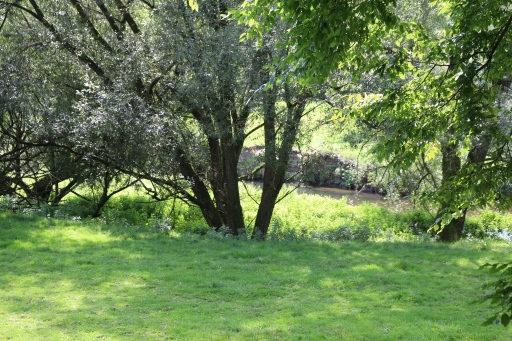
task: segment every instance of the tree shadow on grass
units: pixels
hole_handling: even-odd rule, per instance
[[[27,227],[4,239],[24,242],[13,242],[0,249],[0,262],[4,271],[0,277],[1,297],[4,304],[0,311],[11,320],[4,328],[18,326],[18,335],[38,334],[43,339],[57,335],[62,339],[86,340],[91,339],[205,339],[214,340],[237,339],[376,339],[431,339],[452,337],[456,339],[501,339],[478,325],[483,314],[469,305],[481,283],[477,269],[482,253],[436,244],[293,242],[272,242],[260,243],[225,240],[220,241],[195,237],[165,237],[134,229],[112,230],[85,225],[76,227],[57,224],[51,227]],[[500,253],[487,252],[486,257],[502,257]]]

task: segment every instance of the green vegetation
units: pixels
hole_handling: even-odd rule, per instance
[[[337,241],[429,241],[432,237],[433,215],[425,211],[406,207],[396,210],[389,209],[371,204],[354,205],[345,198],[336,199],[325,196],[310,194],[299,194],[290,185],[284,188],[285,197],[277,204],[267,236],[269,240],[314,240]],[[199,208],[187,205],[179,201],[155,201],[144,195],[133,191],[122,193],[112,198],[104,207],[102,216],[91,220],[103,224],[115,224],[127,227],[135,227],[165,232],[190,233],[203,235],[209,233],[210,229],[203,218]],[[47,217],[74,220],[90,220],[94,209],[94,204],[75,196],[70,196],[59,207],[45,205],[39,210],[14,206],[9,196],[0,201],[0,211],[18,211],[30,214],[37,214]],[[500,233],[512,231],[512,214],[487,210],[471,214],[466,222],[465,237],[469,239],[497,239]],[[251,237],[258,206],[254,199],[261,195],[261,190],[249,183],[241,188],[241,201],[244,209],[247,229],[239,235],[243,239]],[[230,232],[224,228],[223,233]]]
[[[486,285],[486,287],[492,288],[492,291],[483,298],[481,302],[490,301],[494,308],[498,311],[483,324],[485,325],[491,325],[495,323],[500,323],[505,326],[509,325],[512,314],[512,299],[511,292],[512,287],[510,283],[512,282],[512,263],[496,263],[492,264],[486,263],[480,269],[486,268],[493,274],[501,272],[498,279]]]
[[[359,120],[373,136],[372,154],[387,165],[397,179],[410,169],[417,175],[415,190],[422,200],[437,207],[436,219],[441,240],[448,242],[457,241],[463,236],[466,211],[491,205],[507,208],[512,206],[510,199],[510,163],[512,159],[509,147],[511,126],[510,77],[512,30],[512,8],[499,0],[446,0],[434,1],[384,0],[368,2],[330,1],[261,0],[247,1],[232,14],[249,28],[243,37],[261,40],[281,21],[291,24],[283,43],[292,51],[280,59],[293,70],[283,75],[283,79],[309,85],[328,84],[339,97],[328,101],[337,109],[340,120],[351,115]]]
[[[510,340],[512,333],[500,326],[482,327],[482,323],[489,314],[488,307],[472,305],[472,301],[484,294],[480,288],[489,279],[477,269],[485,262],[510,261],[510,244],[501,242],[465,241],[450,245],[426,242],[402,243],[380,242],[370,243],[352,242],[336,243],[319,241],[253,242],[234,240],[213,232],[203,236],[171,233],[170,237],[151,229],[102,224],[98,222],[77,222],[27,215],[2,213],[0,217],[0,261],[2,272],[0,279],[0,335],[7,340],[199,340],[258,340],[267,339],[306,340],[329,339],[364,340]]]
[[[512,10],[497,0],[459,1],[378,0],[369,2],[272,0],[136,1],[73,0],[67,1],[0,1],[0,147],[0,196],[12,196],[35,207],[56,206],[76,192],[89,191],[96,204],[91,215],[99,218],[103,206],[117,193],[131,187],[143,187],[147,195],[158,199],[178,198],[199,208],[207,226],[219,229],[227,226],[235,236],[251,228],[242,206],[239,182],[241,163],[243,147],[258,145],[258,159],[245,168],[265,174],[259,204],[252,229],[264,239],[273,220],[274,208],[284,182],[291,177],[309,183],[322,183],[325,167],[312,175],[306,165],[317,164],[325,152],[336,152],[351,161],[356,158],[366,167],[360,180],[350,172],[356,167],[334,167],[339,177],[332,184],[353,187],[380,182],[377,189],[402,195],[412,195],[435,209],[442,241],[456,241],[464,235],[466,211],[491,206],[510,207],[510,108],[510,54]],[[298,159],[297,149],[318,149],[315,155]],[[340,133],[334,130],[339,125],[347,125],[351,131]]]
[[[512,315],[509,259],[489,241],[503,235],[510,237],[510,215],[481,210],[491,207],[506,211],[512,207],[512,49],[512,7],[501,0],[313,0],[183,0],[177,1],[79,0],[0,0],[0,206],[23,214],[6,217],[6,223],[16,226],[5,231],[6,281],[8,309],[33,319],[12,329],[13,316],[8,315],[8,338],[14,338],[21,329],[56,320],[58,328],[85,332],[68,338],[108,337],[124,327],[126,336],[143,338],[144,320],[159,322],[146,337],[153,338],[171,328],[178,338],[227,338],[215,318],[227,316],[225,328],[238,338],[341,337],[375,338],[375,328],[391,339],[433,337],[437,330],[423,310],[435,305],[436,315],[447,319],[444,338],[468,338],[475,318],[452,324],[452,317],[478,289],[466,287],[481,261],[500,263],[486,265],[502,274],[487,297],[501,309],[494,317],[507,326]],[[291,195],[281,202],[289,179],[308,184],[373,188],[394,199],[406,197],[432,212],[414,211],[399,214],[364,204],[354,208],[349,201]],[[182,331],[161,323],[161,296],[181,286],[170,316],[183,318]],[[215,281],[197,286],[184,270],[199,261],[196,277],[207,275]],[[260,191],[239,182],[257,173],[262,183]],[[248,262],[251,271],[209,273]],[[451,275],[439,275],[440,261],[448,250],[453,253],[446,260]],[[356,273],[357,293],[332,292],[332,287],[351,290],[349,279]],[[330,262],[341,254],[349,260],[348,268],[335,268]],[[168,263],[181,280],[160,278]],[[379,280],[406,271],[411,287],[404,288],[405,278]],[[261,304],[263,324],[250,308]],[[306,250],[296,257],[288,254],[297,245]],[[120,324],[117,319],[125,306],[129,317]],[[231,256],[233,246],[249,258]],[[432,244],[433,240],[455,243],[453,247]],[[363,250],[373,250],[361,259],[352,260]],[[189,250],[184,244],[193,242],[202,248]],[[246,242],[269,239],[268,245]],[[462,256],[458,250],[482,256]],[[80,318],[66,320],[76,310]],[[52,340],[66,335],[42,335]],[[449,284],[429,282],[437,277]],[[343,324],[355,316],[358,323]],[[71,218],[67,224],[54,219]],[[54,298],[69,292],[75,296]],[[434,250],[426,257],[422,249]],[[407,262],[395,269],[394,262]],[[371,241],[372,245],[349,243]]]

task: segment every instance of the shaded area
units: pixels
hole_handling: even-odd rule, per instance
[[[14,221],[10,226],[5,219],[0,226],[0,279],[1,319],[0,334],[14,340],[31,339],[87,340],[98,339],[123,340],[208,339],[212,340],[313,339],[407,340],[448,339],[509,340],[512,335],[508,330],[479,327],[487,313],[485,307],[468,304],[478,296],[485,279],[477,269],[483,262],[510,259],[510,246],[493,249],[483,244],[458,244],[454,246],[434,244],[382,243],[275,242],[260,243],[206,239],[193,236],[169,237],[129,228],[124,231],[101,226],[37,219]]]

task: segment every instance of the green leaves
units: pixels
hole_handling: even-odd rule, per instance
[[[509,324],[510,320],[510,316],[507,314],[503,314],[501,317],[501,325],[502,323],[505,327]]]
[[[286,35],[284,45],[290,50],[289,55],[282,60],[295,71],[294,75],[304,84],[317,84],[327,79],[331,72],[337,69],[340,62],[346,61],[350,54],[361,54],[382,49],[380,32],[396,25],[398,20],[389,7],[396,2],[392,0],[384,0],[355,3],[347,0],[334,2],[329,0],[313,1],[275,0],[261,0],[257,1],[247,1],[233,14],[239,23],[243,23],[248,26],[248,30],[243,39],[260,37],[263,33],[268,31],[277,20],[283,21],[291,26]],[[359,58],[361,68],[365,65],[365,58]]]
[[[198,11],[199,9],[198,1],[196,0],[188,0],[188,3],[191,9],[195,11]]]
[[[499,310],[496,314],[485,321],[482,325],[490,325],[496,323],[500,323],[506,327],[510,322],[512,314],[512,263],[496,263],[492,264],[486,263],[479,268],[479,270],[487,269],[490,274],[495,274],[500,273],[497,280],[486,285],[485,288],[491,288],[492,291],[483,298],[480,302],[490,301],[492,307]]]

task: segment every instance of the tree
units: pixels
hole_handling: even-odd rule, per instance
[[[409,36],[413,44],[403,39],[397,52],[398,59],[404,61],[397,66],[389,64],[389,68],[410,76],[410,80],[402,85],[387,91],[383,98],[373,104],[365,113],[366,117],[376,121],[390,118],[395,128],[387,138],[381,141],[375,151],[382,157],[391,157],[396,168],[408,168],[415,159],[422,155],[440,152],[442,157],[442,181],[438,190],[425,199],[437,202],[439,207],[437,223],[442,223],[440,234],[441,240],[451,242],[461,238],[467,209],[497,203],[507,207],[509,201],[503,190],[510,176],[509,170],[510,156],[507,150],[510,140],[510,118],[508,88],[503,86],[510,74],[502,67],[510,64],[510,55],[506,47],[511,38],[509,29],[512,18],[512,12],[502,6],[500,2],[482,1],[478,6],[486,7],[488,11],[479,12],[475,4],[443,3],[449,25],[446,31],[448,35],[434,36],[416,32]]]
[[[289,52],[281,61],[291,66],[301,82],[308,84],[318,84],[327,79],[330,73],[355,55],[353,51],[362,48],[369,53],[380,50],[380,38],[385,32],[398,23],[398,19],[390,6],[396,5],[396,0],[360,1],[331,1],[327,0],[313,1],[304,1],[286,0],[282,1],[269,0],[245,1],[241,7],[233,13],[240,23],[244,23],[250,28],[241,38],[253,38],[262,37],[263,33],[280,20],[288,23],[291,27],[286,31],[284,44],[289,48]]]
[[[51,121],[52,132],[59,131],[58,139],[39,141],[38,146],[69,152],[80,165],[86,165],[109,183],[110,177],[119,172],[140,179],[150,181],[166,192],[200,208],[208,225],[217,229],[226,225],[235,235],[246,226],[240,200],[237,169],[239,156],[249,131],[249,124],[259,115],[258,109],[263,107],[265,132],[268,140],[266,182],[256,230],[265,235],[277,196],[284,180],[287,158],[295,140],[299,123],[309,94],[294,86],[283,87],[274,84],[274,91],[261,91],[283,69],[263,70],[275,48],[278,39],[269,39],[266,47],[257,47],[251,42],[238,42],[243,29],[222,15],[236,3],[228,0],[190,1],[70,1],[0,1],[3,11],[3,40],[16,50],[18,44],[8,34],[14,26],[31,39],[38,39],[43,50],[52,51],[59,57],[49,63],[49,73],[55,75],[72,71],[65,82],[52,82],[53,90],[71,89],[66,105],[58,114],[67,118]],[[37,93],[35,70],[28,82],[31,89]],[[283,100],[288,109],[283,113],[276,108],[276,103]],[[100,204],[110,196],[104,192]],[[27,147],[32,145],[26,141],[20,141]],[[91,178],[86,174],[82,174],[82,179]]]
[[[280,17],[294,24],[287,37],[287,45],[295,50],[284,62],[296,66],[297,76],[305,83],[323,82],[331,72],[339,68],[347,72],[352,80],[356,80],[366,73],[377,74],[395,83],[383,93],[364,99],[365,109],[354,112],[375,127],[388,123],[387,135],[379,141],[373,151],[381,160],[386,160],[397,170],[408,169],[416,160],[442,153],[442,179],[439,189],[424,198],[436,202],[439,208],[437,223],[443,226],[440,239],[453,242],[461,237],[465,213],[468,208],[496,203],[506,206],[510,203],[504,190],[510,179],[510,157],[508,150],[510,139],[510,122],[508,97],[510,56],[509,46],[511,38],[512,9],[495,0],[467,1],[438,1],[433,5],[445,16],[440,27],[430,32],[424,30],[425,21],[404,23],[390,5],[397,2],[376,1],[359,3],[304,1],[269,1],[245,2],[238,15],[239,20],[249,25],[248,37],[254,37]]]
[[[52,144],[62,142],[62,135],[53,123],[63,119],[63,112],[75,96],[75,90],[70,87],[67,81],[76,71],[63,57],[59,61],[63,68],[59,73],[50,72],[51,67],[56,65],[54,49],[43,46],[43,35],[36,37],[30,36],[26,30],[20,30],[20,20],[7,24],[4,19],[0,38],[3,47],[0,53],[0,179],[1,195],[16,195],[26,202],[46,202],[56,204],[83,180],[84,174],[90,171],[65,148],[54,148]],[[7,7],[6,11],[16,19],[23,19]],[[60,87],[56,84],[67,84]]]

